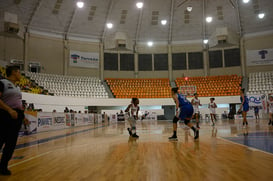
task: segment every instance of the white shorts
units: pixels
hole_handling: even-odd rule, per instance
[[[214,108],[210,108],[210,114],[216,114],[216,109]]]
[[[269,113],[273,113],[273,109],[269,109]]]
[[[198,114],[199,112],[199,107],[197,107],[193,106],[194,112],[193,114]]]

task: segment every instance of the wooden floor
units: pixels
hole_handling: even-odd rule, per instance
[[[229,141],[224,138],[228,137],[237,137],[247,132],[252,133],[259,132],[272,133],[272,126],[268,126],[267,121],[262,120],[258,123],[254,120],[249,121],[249,127],[243,130],[241,120],[234,121],[222,120],[217,122],[215,128],[209,125],[212,123],[203,121],[201,125],[200,134],[200,138],[197,142],[193,140],[193,132],[180,123],[178,130],[178,142],[169,142],[168,138],[172,133],[172,123],[169,121],[154,121],[144,120],[137,123],[137,131],[140,137],[139,139],[133,139],[128,136],[127,127],[127,123],[110,124],[103,127],[100,125],[89,126],[42,133],[20,137],[18,141],[18,145],[32,145],[15,150],[13,157],[9,164],[12,172],[12,176],[0,176],[1,181],[79,181],[98,181],[102,180],[109,181],[171,181],[182,180],[235,181],[244,180],[248,181],[255,180],[264,181],[273,180],[273,154]],[[58,138],[59,134],[64,136]]]

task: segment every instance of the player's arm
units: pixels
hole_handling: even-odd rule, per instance
[[[13,119],[17,119],[18,117],[18,116],[17,112],[2,101],[1,98],[3,93],[4,87],[4,85],[1,81],[0,83],[0,109],[2,109],[6,111],[10,114]]]
[[[136,112],[136,118],[138,119],[139,107],[139,105]]]
[[[240,96],[242,97],[242,102],[238,111],[241,111],[245,100],[244,96]]]
[[[192,99],[191,102],[192,105],[194,105],[194,99]]]
[[[179,107],[179,103],[177,95],[173,95],[173,99],[176,105],[176,109],[180,108]]]
[[[210,102],[208,105],[208,108],[210,108]]]
[[[125,112],[129,112],[129,110],[131,106],[131,104],[129,105],[128,106],[125,110]]]
[[[215,102],[214,104],[214,108],[217,108],[217,104]]]

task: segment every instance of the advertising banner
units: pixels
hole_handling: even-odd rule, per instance
[[[53,128],[56,129],[64,129],[66,126],[66,122],[64,113],[52,113],[53,121]]]
[[[38,132],[52,130],[53,128],[53,126],[52,113],[38,112],[38,126],[37,130]]]
[[[31,111],[25,111],[25,118],[29,121],[29,125],[26,126],[26,129],[28,129],[24,131],[28,131],[28,134],[36,133],[37,132],[37,128],[38,124],[37,123],[38,121],[37,116],[37,112]]]
[[[262,49],[258,50],[247,50],[246,53],[246,60],[247,66],[251,66],[264,65],[272,65],[273,63],[273,49]]]
[[[70,50],[70,61],[69,65],[72,66],[76,67],[93,68],[99,68],[99,53],[95,52],[83,52]]]

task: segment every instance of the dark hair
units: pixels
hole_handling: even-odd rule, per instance
[[[139,100],[137,99],[139,98],[132,98],[132,102],[135,103],[135,101]]]
[[[178,87],[174,87],[173,89],[172,87],[172,91],[175,93],[179,92],[178,91]]]
[[[195,93],[194,92],[194,96],[199,94]]]
[[[243,88],[241,90],[244,94],[245,89]]]
[[[7,77],[11,76],[13,70],[14,71],[20,70],[20,67],[15,65],[10,65],[12,66],[7,66],[6,69],[6,73]]]
[[[209,98],[212,99],[214,102],[215,98],[214,98]]]

